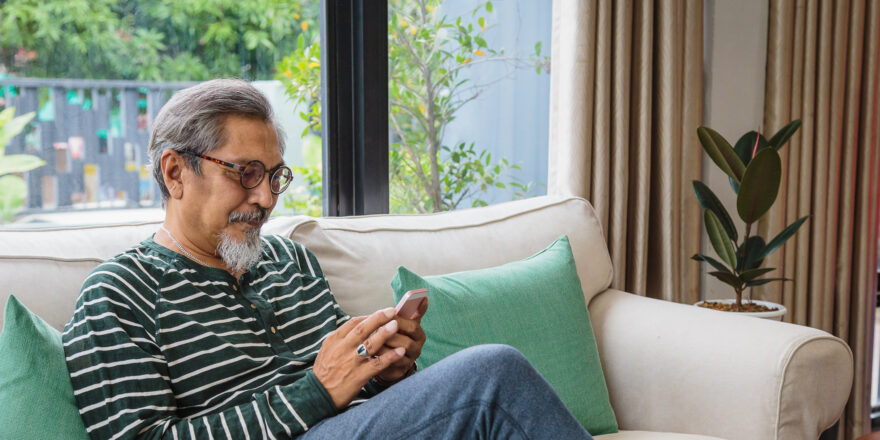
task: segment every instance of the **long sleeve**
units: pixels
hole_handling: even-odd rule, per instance
[[[266,332],[253,332],[253,342],[238,343],[236,338],[220,345],[205,342],[220,335],[230,338],[248,330],[234,330],[220,334],[210,326],[216,319],[206,321],[203,333],[169,344],[163,332],[177,329],[157,327],[157,320],[174,318],[179,311],[155,306],[162,289],[148,289],[152,273],[104,263],[87,279],[72,319],[63,333],[65,353],[77,404],[90,437],[97,439],[138,438],[148,439],[221,438],[242,439],[294,437],[320,421],[337,413],[331,398],[312,372],[308,360],[283,358],[270,352],[271,344],[261,342]],[[203,407],[183,402],[207,388],[222,387],[228,384],[235,391],[204,403]],[[241,374],[231,374],[223,368],[240,364]],[[223,307],[238,313],[246,308],[234,305]],[[186,349],[187,355],[175,354],[174,345]],[[179,332],[200,326],[187,322]],[[237,376],[241,376],[239,382],[228,382]],[[238,319],[248,325],[249,318]],[[332,307],[327,313],[336,315]],[[165,357],[174,353],[173,360]]]

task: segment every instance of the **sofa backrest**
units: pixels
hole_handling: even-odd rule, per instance
[[[539,251],[563,234],[569,236],[587,302],[610,285],[612,268],[603,233],[591,205],[583,199],[545,196],[486,207],[425,215],[382,215],[339,218],[315,218],[300,216],[274,218],[263,228],[263,233],[284,235],[304,244],[315,253],[343,310],[353,315],[364,314],[393,305],[390,283],[399,265],[403,265],[422,275],[428,275],[490,267],[525,258]],[[61,329],[72,315],[75,302],[84,279],[99,263],[138,243],[158,230],[159,222],[72,228],[0,230],[0,309],[11,294],[55,328]]]
[[[159,222],[70,228],[0,230],[0,310],[5,305],[10,294],[14,294],[25,306],[56,328],[61,329],[71,317],[76,299],[85,278],[99,263],[136,244],[158,230]],[[4,317],[0,314],[0,326]]]
[[[609,287],[612,277],[612,265],[602,230],[592,206],[582,198],[544,196],[478,208],[426,215],[381,215],[334,218],[315,218],[300,216],[277,218],[265,226],[263,232],[284,235],[303,244],[315,253],[333,292],[343,310],[352,315],[366,314],[393,305],[390,283],[400,264],[421,275],[431,275],[491,267],[528,257],[548,246],[563,234],[569,236],[586,302]]]

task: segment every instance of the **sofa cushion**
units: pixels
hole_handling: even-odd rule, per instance
[[[481,208],[467,209],[428,215],[383,215],[337,218],[286,217],[273,219],[263,228],[263,233],[281,234],[305,245],[316,254],[333,292],[343,310],[352,315],[363,315],[385,307],[393,306],[388,284],[401,264],[420,274],[429,275],[492,267],[527,257],[537,252],[562,235],[569,236],[586,302],[609,286],[612,278],[612,266],[601,227],[591,205],[582,198],[543,196]]]
[[[422,278],[402,266],[392,282],[395,300],[399,301],[407,291],[426,287],[429,292],[429,310],[421,321],[427,337],[419,362],[420,367],[427,367],[459,351],[474,345],[496,343],[511,345],[519,350],[547,380],[571,412],[591,434],[601,434],[617,432],[617,424],[610,402],[589,317],[568,238],[563,236],[547,248],[529,258],[497,267]]]
[[[4,330],[0,334],[0,439],[86,439],[87,435],[75,403],[62,346],[61,334],[23,306],[14,296],[10,296],[6,305]]]
[[[43,229],[0,229],[0,281],[0,304],[4,304],[12,293],[26,306],[56,329],[61,329],[72,315],[74,304],[84,279],[99,263],[136,244],[156,231],[159,222],[150,223]]]

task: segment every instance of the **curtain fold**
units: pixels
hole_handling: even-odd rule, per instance
[[[878,243],[878,199],[880,184],[880,110],[878,100],[878,59],[880,55],[880,4],[870,0],[842,0],[833,2],[809,0],[770,0],[764,123],[767,133],[773,133],[791,120],[800,118],[803,124],[798,134],[780,151],[783,162],[783,178],[777,203],[759,224],[759,231],[770,238],[801,216],[810,215],[809,220],[792,240],[768,259],[768,267],[780,267],[784,277],[794,281],[766,285],[754,293],[755,297],[780,302],[789,309],[786,321],[822,329],[847,341],[854,353],[855,371],[852,395],[841,419],[839,438],[854,439],[870,431],[871,371]]]
[[[700,250],[700,210],[691,190],[691,181],[701,179],[701,150],[694,132],[702,119],[702,23],[703,17],[702,0],[688,0],[681,2],[643,2],[553,0],[553,18],[548,193],[581,196],[592,202],[602,223],[615,269],[612,287],[657,298],[688,303],[700,300],[700,267],[688,259]]]

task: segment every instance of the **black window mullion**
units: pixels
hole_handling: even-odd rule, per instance
[[[322,116],[324,180],[324,214],[331,216],[388,213],[388,119],[387,2],[371,0],[322,0],[322,55]]]

